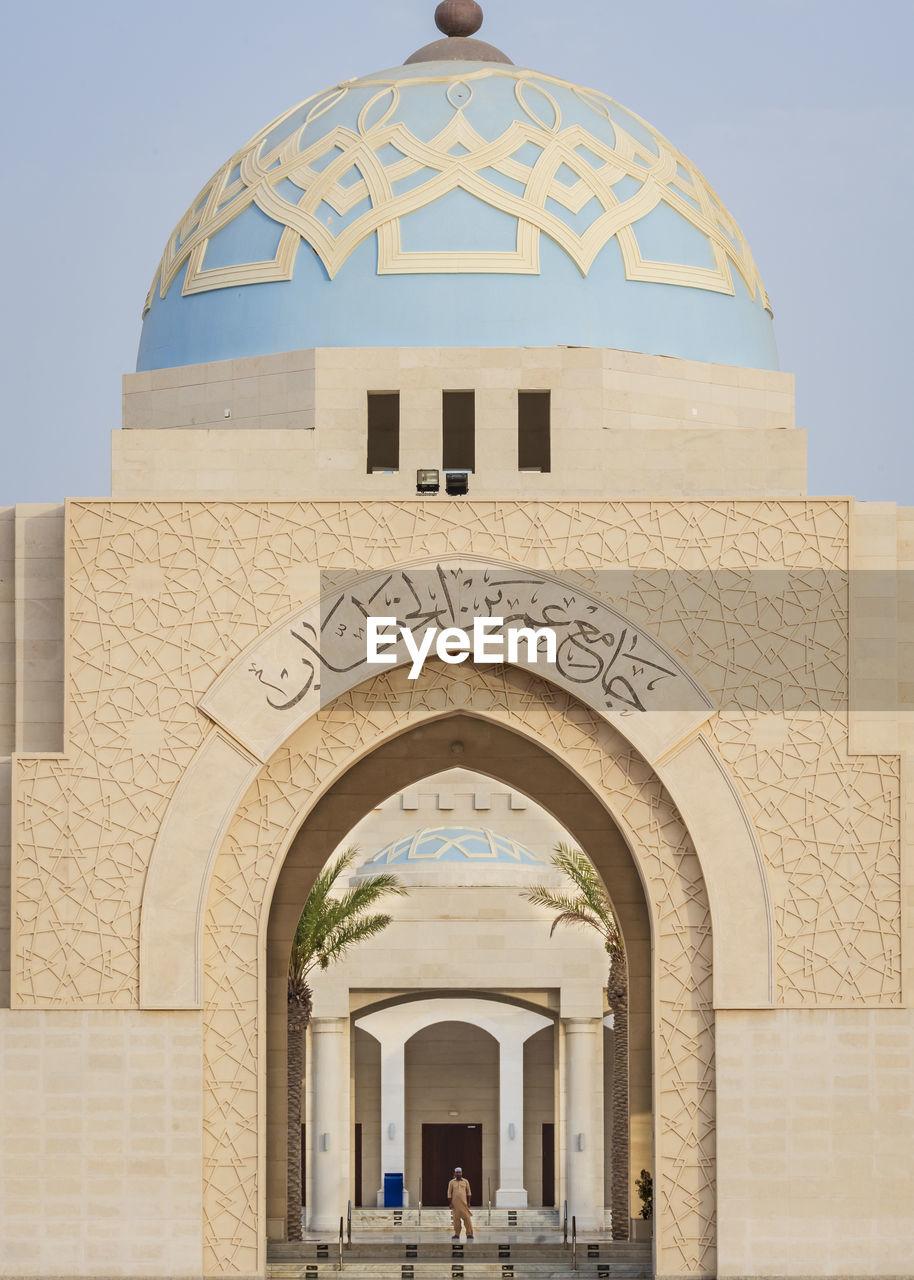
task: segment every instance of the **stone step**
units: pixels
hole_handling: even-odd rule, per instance
[[[344,1246],[344,1256],[350,1260],[368,1261],[417,1261],[450,1260],[454,1262],[496,1260],[562,1261],[571,1257],[571,1245],[565,1246],[555,1240],[543,1243],[501,1240],[497,1238],[481,1238],[471,1243],[456,1244],[450,1241],[396,1242],[383,1240],[361,1241],[354,1239],[351,1246]],[[650,1256],[650,1243],[578,1240],[577,1257],[617,1262],[642,1260]],[[272,1261],[317,1261],[338,1256],[338,1241],[307,1242],[269,1242],[268,1259]]]
[[[603,1280],[650,1280],[652,1273],[650,1258],[645,1261],[613,1262],[579,1258],[576,1270],[569,1259],[562,1263],[521,1261],[510,1263],[496,1261],[442,1262],[408,1262],[349,1260],[344,1257],[343,1272],[353,1280],[577,1280]],[[267,1262],[267,1280],[314,1280],[339,1273],[338,1260],[318,1262]]]
[[[633,1242],[578,1242],[576,1270],[573,1266],[571,1249],[554,1243],[538,1246],[528,1242],[517,1244],[490,1240],[463,1246],[441,1243],[400,1244],[384,1241],[367,1241],[343,1250],[343,1270],[354,1280],[552,1280],[571,1280],[575,1277],[586,1277],[590,1280],[647,1280],[652,1274],[650,1243]],[[338,1242],[324,1244],[273,1242],[269,1245],[267,1273],[269,1280],[315,1280],[338,1272]]]
[[[423,1207],[421,1213],[417,1208],[391,1209],[352,1209],[353,1234],[366,1233],[371,1235],[391,1233],[399,1235],[418,1230],[445,1230],[451,1226],[452,1219],[449,1208]],[[473,1212],[474,1224],[489,1231],[507,1231],[539,1237],[561,1231],[560,1213],[553,1209],[512,1209],[494,1208],[490,1211],[486,1208],[475,1208]]]

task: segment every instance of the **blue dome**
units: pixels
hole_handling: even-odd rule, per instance
[[[170,237],[147,301],[137,368],[144,370],[316,347],[594,346],[763,368],[777,367],[768,301],[744,235],[698,170],[653,128],[606,96],[545,74],[489,62],[420,62],[344,83],[299,104],[261,131],[208,182]]]
[[[445,863],[504,864],[543,867],[545,862],[530,850],[517,842],[483,828],[456,828],[442,827],[421,829],[386,846],[363,864],[364,870],[375,870],[382,865],[410,863]]]

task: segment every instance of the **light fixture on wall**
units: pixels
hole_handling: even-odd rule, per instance
[[[576,1143],[578,1151],[583,1151],[585,1146],[584,1135],[583,1133],[577,1133],[577,1141]]]
[[[448,1112],[449,1116],[455,1116],[459,1115],[459,1111],[456,1109],[450,1109]]]
[[[320,1141],[320,1147],[321,1151],[327,1151],[330,1147],[330,1137],[329,1133],[325,1132],[321,1134]]]
[[[508,1126],[508,1136],[510,1140],[514,1140],[516,1137],[516,1126],[512,1121]]]
[[[417,493],[438,493],[440,488],[440,477],[438,469],[430,469],[426,468],[417,470]]]
[[[396,1127],[395,1123],[391,1122],[388,1126],[388,1137],[391,1141],[395,1138],[396,1132]]]

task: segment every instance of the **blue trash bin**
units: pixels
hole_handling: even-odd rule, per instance
[[[384,1173],[384,1208],[403,1208],[403,1191],[404,1177],[402,1173]]]

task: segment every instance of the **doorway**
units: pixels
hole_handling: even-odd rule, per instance
[[[555,1127],[554,1123],[542,1123],[542,1207],[555,1207]]]
[[[460,1165],[471,1189],[471,1204],[477,1207],[482,1204],[482,1144],[483,1126],[477,1124],[422,1123],[422,1171],[423,1203],[432,1206],[447,1206],[447,1187],[456,1166]]]

